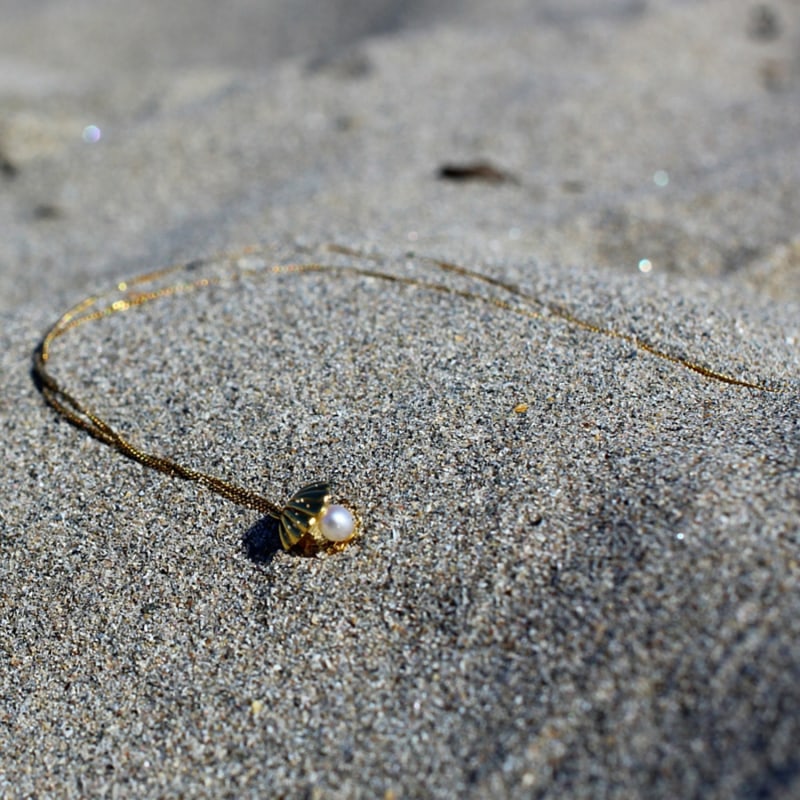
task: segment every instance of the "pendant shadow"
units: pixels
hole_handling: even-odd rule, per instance
[[[263,517],[248,529],[242,537],[242,545],[248,559],[255,563],[262,564],[268,564],[274,559],[275,555],[283,550],[279,535],[279,525],[278,520],[268,517]]]

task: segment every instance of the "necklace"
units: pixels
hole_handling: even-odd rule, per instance
[[[276,520],[282,547],[312,553],[322,549],[341,549],[359,533],[361,516],[344,501],[336,502],[330,482],[319,479],[299,489],[283,505],[225,479],[187,467],[170,458],[150,452],[131,441],[58,382],[48,369],[55,341],[83,325],[168,297],[185,294],[223,283],[220,276],[194,277],[201,267],[211,263],[223,266],[227,280],[236,281],[246,277],[266,277],[284,274],[321,273],[345,277],[366,277],[446,295],[454,299],[485,304],[531,319],[553,317],[592,334],[618,339],[654,357],[713,381],[751,390],[775,393],[785,390],[770,384],[738,378],[694,360],[670,353],[640,338],[582,318],[563,307],[540,299],[507,282],[450,262],[428,257],[407,256],[434,275],[431,279],[381,270],[381,257],[330,244],[326,251],[346,258],[346,263],[313,261],[302,263],[272,263],[265,258],[265,249],[251,248],[211,259],[172,266],[123,281],[109,292],[87,297],[65,312],[46,332],[33,357],[33,378],[45,401],[72,425],[145,467],[201,485],[227,499]],[[452,274],[479,288],[458,288],[440,281]]]

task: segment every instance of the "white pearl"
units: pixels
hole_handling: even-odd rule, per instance
[[[355,522],[353,516],[349,510],[343,506],[334,504],[327,507],[319,521],[320,531],[323,537],[329,541],[336,542],[345,542],[353,536],[355,528]]]

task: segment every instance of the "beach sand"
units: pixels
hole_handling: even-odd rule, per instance
[[[2,320],[0,419],[0,795],[10,797],[791,797],[800,793],[800,522],[800,101],[800,16],[793,2],[581,2],[402,4],[262,4],[240,0],[224,14],[211,4],[7,3],[0,39],[0,313]],[[376,254],[372,268],[447,284],[448,293],[333,272],[248,279],[154,302],[74,330],[53,345],[52,374],[134,442],[282,501],[307,482],[329,478],[363,516],[362,534],[345,551],[310,559],[280,550],[272,524],[194,484],[146,470],[64,422],[44,403],[30,376],[31,355],[45,331],[69,305],[141,272],[201,258],[218,270],[217,253],[257,245],[264,262],[365,263],[324,247],[328,242]],[[516,285],[533,298],[534,317],[455,294],[460,287],[506,298],[500,289],[446,275],[410,252],[446,259]],[[554,308],[776,392],[725,385],[574,323]]]

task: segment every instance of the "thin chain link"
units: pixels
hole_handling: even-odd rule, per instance
[[[73,425],[127,457],[150,469],[197,483],[233,502],[279,519],[283,507],[269,499],[224,479],[187,467],[170,458],[149,452],[135,445],[65,388],[60,385],[48,370],[52,345],[59,338],[81,326],[163,298],[191,292],[222,283],[219,277],[204,277],[146,291],[138,289],[175,275],[194,271],[206,263],[234,264],[257,251],[251,248],[238,253],[225,255],[202,262],[191,262],[148,273],[118,284],[114,292],[123,293],[123,298],[101,305],[112,293],[89,296],[64,313],[46,333],[34,354],[33,363],[34,379],[46,402]],[[450,273],[505,292],[512,297],[513,301],[415,277],[399,275],[364,266],[325,264],[314,262],[255,268],[240,267],[226,277],[234,281],[244,276],[320,272],[357,277],[367,277],[438,293],[472,302],[483,302],[504,311],[532,319],[541,318],[544,312],[582,330],[623,341],[650,355],[718,382],[739,387],[770,393],[784,392],[787,388],[739,378],[661,349],[636,336],[585,320],[558,305],[545,302],[512,284],[450,262],[419,256],[417,260],[443,273]],[[380,262],[382,257],[331,244],[330,252],[365,261]]]

